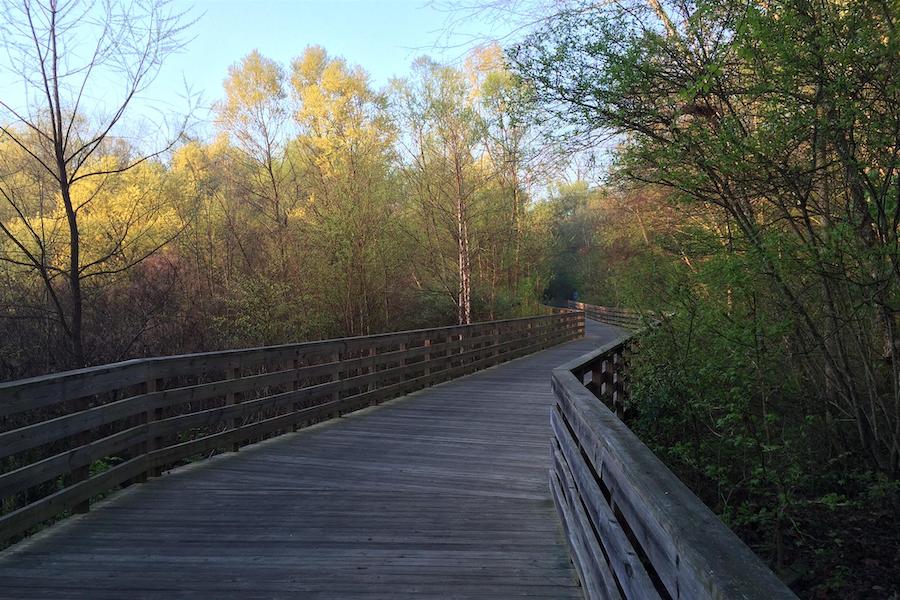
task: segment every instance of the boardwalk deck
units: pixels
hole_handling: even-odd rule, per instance
[[[587,337],[353,414],[178,470],[118,494],[88,514],[76,516],[0,554],[0,598],[413,598],[581,598],[548,490],[550,370],[620,334],[621,330],[588,321]]]

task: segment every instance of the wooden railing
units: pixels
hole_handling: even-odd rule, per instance
[[[614,325],[631,330],[636,330],[645,326],[645,322],[640,314],[632,310],[594,305],[569,300],[567,303],[568,308],[575,310],[584,311],[587,318],[604,323]]]
[[[14,539],[46,521],[88,509],[89,503],[105,492],[160,474],[163,469],[276,435],[509,360],[584,335],[584,313],[566,310],[543,316],[414,331],[259,348],[135,360],[0,384],[0,543]]]
[[[715,516],[635,435],[620,419],[624,406],[627,349],[633,336],[627,335],[553,371],[552,384],[557,399],[551,413],[552,444],[551,490],[565,531],[573,561],[587,599],[616,598],[648,600],[664,598],[697,600],[706,599],[774,600],[796,598],[748,547]]]

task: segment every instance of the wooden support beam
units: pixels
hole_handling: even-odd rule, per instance
[[[240,392],[230,392],[226,394],[225,401],[225,406],[233,406],[241,403],[243,394]],[[242,371],[240,367],[233,367],[227,371],[227,378],[233,380],[240,379],[242,375]],[[239,416],[233,419],[231,425],[231,429],[239,429],[243,424],[243,418]],[[240,441],[236,440],[231,444],[230,451],[235,452],[239,451],[240,445]]]
[[[144,414],[144,422],[149,427],[152,423],[161,419],[163,412],[163,407],[154,407],[147,410]],[[164,383],[163,379],[151,376],[144,385],[146,394],[152,394],[161,390]],[[144,445],[144,453],[153,452],[163,446],[163,440],[161,436],[149,436]],[[161,467],[152,467],[144,473],[144,480],[148,477],[158,477],[161,473]]]

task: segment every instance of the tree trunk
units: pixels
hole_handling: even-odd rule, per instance
[[[464,190],[462,163],[456,153],[455,160],[457,233],[458,249],[458,266],[459,284],[458,317],[459,324],[471,324],[471,275],[469,251],[467,202]]]
[[[83,343],[83,299],[81,287],[80,258],[80,236],[77,219],[77,213],[72,200],[69,174],[66,159],[66,137],[63,130],[63,118],[60,97],[56,23],[57,7],[55,1],[51,6],[50,38],[52,55],[51,59],[52,73],[50,81],[53,96],[50,102],[53,112],[53,145],[56,162],[56,177],[60,188],[60,192],[66,213],[70,239],[69,246],[69,271],[68,276],[72,305],[69,328],[72,359],[75,367],[82,367],[85,363]]]
[[[80,237],[77,220],[77,215],[74,210],[69,194],[68,186],[66,185],[63,193],[64,203],[66,210],[70,236],[69,284],[71,296],[72,308],[70,320],[70,332],[73,362],[75,367],[81,367],[85,365],[85,358],[83,344],[83,299],[81,286],[80,263]]]
[[[458,308],[458,318],[459,324],[471,324],[471,291],[470,264],[467,221],[465,201],[458,195],[457,202],[457,226],[458,248],[459,293]]]

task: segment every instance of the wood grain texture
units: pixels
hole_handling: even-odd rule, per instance
[[[550,477],[559,511],[568,521],[567,535],[573,555],[592,556],[598,564],[605,561],[616,578],[617,588],[626,599],[668,598],[698,600],[787,600],[797,598],[766,565],[697,498],[637,437],[615,413],[622,389],[617,387],[609,395],[602,392],[609,382],[606,368],[596,369],[597,364],[621,367],[627,338],[614,341],[552,371],[556,404],[551,419],[555,444],[555,468]],[[586,559],[580,559],[580,573],[584,578],[586,598],[608,598],[611,593],[595,584],[603,578],[591,576]],[[584,380],[587,372],[602,379],[599,389],[593,380],[587,388]],[[612,384],[617,386],[619,370],[613,370]],[[597,540],[604,551],[588,549]],[[610,396],[605,403],[599,396]]]
[[[87,511],[93,498],[112,489],[143,481],[181,460],[195,461],[222,449],[237,451],[240,447],[519,357],[582,336],[584,313],[565,311],[525,318],[271,347],[149,359],[58,374],[0,385],[0,406],[31,397],[40,410],[20,412],[0,424],[0,543],[19,538],[46,520],[63,516],[70,510]],[[148,470],[122,479],[90,474],[92,468],[127,461],[132,464],[140,457]],[[121,374],[121,386],[110,388],[110,374]],[[46,395],[51,388],[59,394],[50,406]],[[90,390],[105,390],[101,396],[80,396]],[[79,483],[78,489],[64,494],[66,486]],[[135,373],[146,379],[136,383]]]
[[[631,310],[620,308],[601,306],[583,303],[569,300],[567,303],[568,308],[585,312],[586,317],[594,321],[619,327],[629,330],[637,330],[642,328],[645,324],[644,320],[640,314]]]
[[[578,501],[583,504],[591,524],[586,534],[595,536],[606,552],[596,552],[596,559],[610,563],[609,568],[615,572],[615,580],[625,592],[628,598],[639,598],[643,600],[659,600],[660,596],[612,510],[586,462],[578,456],[579,450],[575,441],[563,422],[558,410],[551,411],[551,426],[554,432],[555,442],[559,450],[559,456],[555,462],[560,465],[558,469],[562,475],[571,478],[569,485],[572,494],[578,496]]]
[[[590,323],[586,337],[324,423],[178,469],[118,493],[87,514],[76,516],[0,553],[0,598],[446,598],[582,598],[547,485],[551,369],[584,353],[616,335],[616,329]],[[452,369],[464,372],[480,365],[453,360]],[[428,372],[423,362],[420,378],[438,377]],[[354,398],[365,403],[369,392]]]

